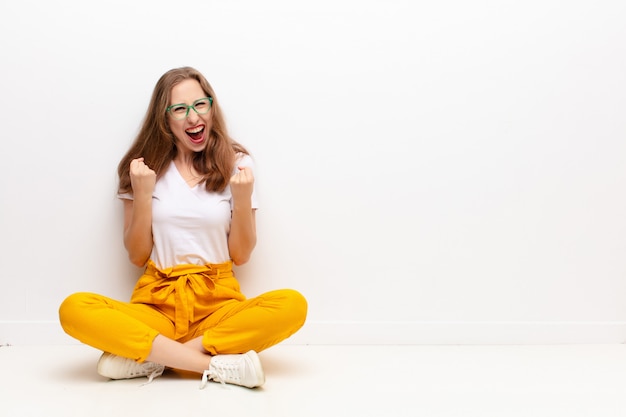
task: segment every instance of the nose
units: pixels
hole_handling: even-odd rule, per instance
[[[190,108],[187,117],[187,121],[188,121],[193,124],[199,120],[199,115],[195,112],[193,108]]]

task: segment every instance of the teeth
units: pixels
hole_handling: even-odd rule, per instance
[[[191,133],[196,133],[201,132],[204,128],[204,126],[199,126],[194,128],[186,130],[186,132]]]

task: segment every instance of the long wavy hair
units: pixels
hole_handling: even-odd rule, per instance
[[[221,109],[212,87],[200,72],[190,67],[181,67],[166,72],[158,81],[155,87],[141,128],[132,145],[118,165],[119,186],[118,193],[133,193],[130,178],[130,163],[133,159],[144,157],[144,163],[156,173],[158,179],[176,156],[177,150],[174,134],[170,130],[166,110],[170,103],[172,87],[187,79],[192,79],[199,82],[206,96],[214,98],[211,109],[212,127],[209,133],[205,149],[194,155],[193,164],[196,171],[202,175],[202,180],[205,184],[207,191],[216,192],[222,192],[228,184],[234,168],[237,153],[250,154],[245,148],[229,136]]]

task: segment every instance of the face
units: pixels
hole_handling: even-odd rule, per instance
[[[178,151],[183,154],[189,154],[204,150],[212,127],[211,110],[204,114],[198,114],[193,108],[189,108],[187,117],[177,121],[171,114],[167,115],[170,128],[175,137]],[[170,105],[179,104],[192,105],[198,100],[207,96],[198,81],[191,79],[186,79],[173,87],[171,91]],[[198,104],[198,111],[202,112],[202,105],[206,105],[206,103]]]

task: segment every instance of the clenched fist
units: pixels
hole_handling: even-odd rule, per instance
[[[247,205],[251,204],[251,197],[253,189],[254,179],[251,168],[238,166],[239,171],[230,178],[230,187],[234,205],[246,204]]]
[[[156,173],[144,163],[144,157],[132,160],[130,164],[130,178],[134,196],[136,198],[146,197],[147,198],[152,198],[152,194],[156,183]]]

